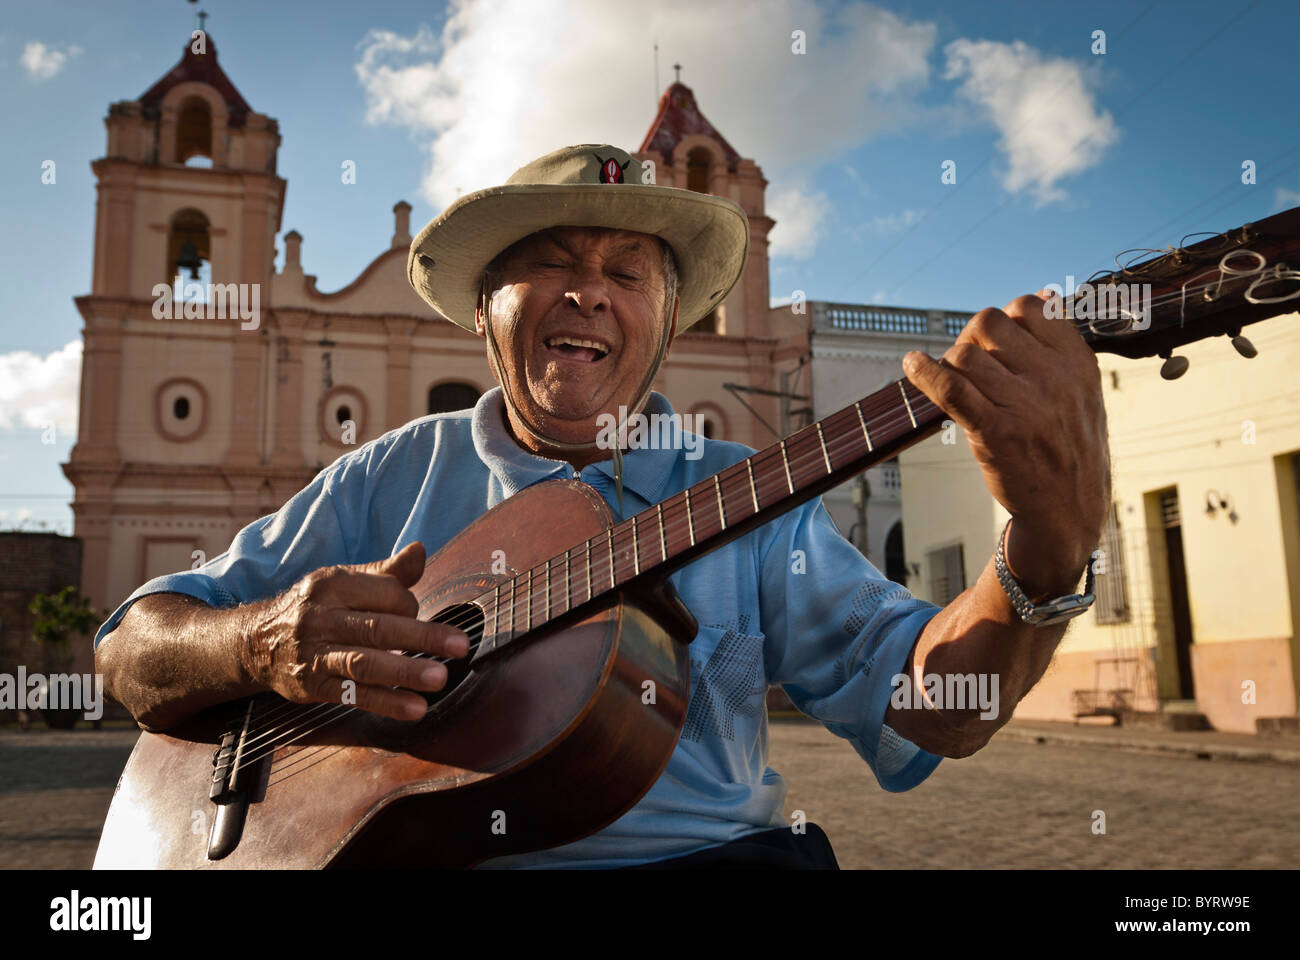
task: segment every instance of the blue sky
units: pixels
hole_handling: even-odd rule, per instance
[[[776,218],[770,288],[775,301],[798,289],[815,299],[973,310],[1103,267],[1123,248],[1174,244],[1185,232],[1225,229],[1300,203],[1300,133],[1295,124],[1293,48],[1300,12],[1291,0],[1183,3],[927,2],[869,4],[783,0],[701,3],[673,0],[644,5],[526,0],[457,2],[281,3],[211,0],[207,25],[224,69],[253,108],[280,121],[279,173],[289,181],[282,230],[303,233],[303,266],[326,292],[344,286],[389,243],[394,201],[407,199],[416,230],[460,192],[496,183],[529,159],[568,142],[612,142],[636,149],[677,61],[708,119],[768,178],[768,213]],[[0,30],[0,124],[8,133],[0,153],[0,263],[0,526],[71,530],[70,489],[59,468],[74,439],[80,320],[72,298],[90,291],[95,194],[90,162],[105,152],[104,117],[111,102],[138,97],[176,63],[195,23],[196,6],[181,0],[8,4]],[[356,162],[356,184],[340,183],[344,160]],[[806,53],[792,52],[794,30],[805,31]],[[1242,164],[1254,161],[1256,183],[1242,183]],[[40,181],[47,160],[55,161],[56,183]],[[956,184],[941,182],[945,161],[955,164]],[[1105,31],[1105,54],[1093,52],[1097,30]],[[652,42],[660,46],[657,88]]]

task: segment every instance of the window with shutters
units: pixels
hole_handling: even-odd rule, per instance
[[[927,566],[930,578],[929,585],[931,602],[943,607],[956,598],[966,587],[963,550],[961,543],[927,553]]]

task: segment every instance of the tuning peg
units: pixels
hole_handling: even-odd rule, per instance
[[[1258,356],[1258,350],[1249,339],[1241,335],[1239,330],[1232,331],[1231,338],[1232,345],[1241,356],[1249,359]]]
[[[1182,356],[1172,356],[1168,354],[1160,354],[1166,360],[1162,365],[1160,372],[1163,379],[1170,381],[1177,379],[1185,373],[1190,364],[1189,360]]]

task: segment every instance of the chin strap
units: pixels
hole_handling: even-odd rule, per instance
[[[587,450],[600,447],[598,440],[576,443],[558,440],[545,435],[531,425],[521,412],[510,391],[509,380],[505,375],[494,333],[491,315],[492,298],[485,287],[481,296],[483,306],[484,324],[491,362],[498,381],[501,386],[505,403],[523,429],[535,440],[554,448],[569,450]],[[639,389],[634,403],[626,409],[634,413],[638,411],[648,396],[654,379],[666,354],[669,324],[664,322],[655,359]],[[615,442],[612,448],[613,474],[620,518],[623,512],[622,495],[623,462],[622,447],[625,437],[626,419],[620,417],[615,433]]]

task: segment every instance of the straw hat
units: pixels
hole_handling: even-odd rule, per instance
[[[741,276],[748,249],[748,219],[741,207],[730,200],[693,191],[654,185],[649,169],[622,149],[606,144],[583,144],[561,148],[521,167],[501,186],[491,187],[460,197],[429,224],[413,239],[408,256],[408,278],[415,291],[435,310],[463,328],[475,331],[475,312],[483,270],[503,249],[536,232],[556,226],[591,226],[629,230],[658,236],[670,245],[676,257],[679,281],[678,331],[688,328],[720,304]]]

